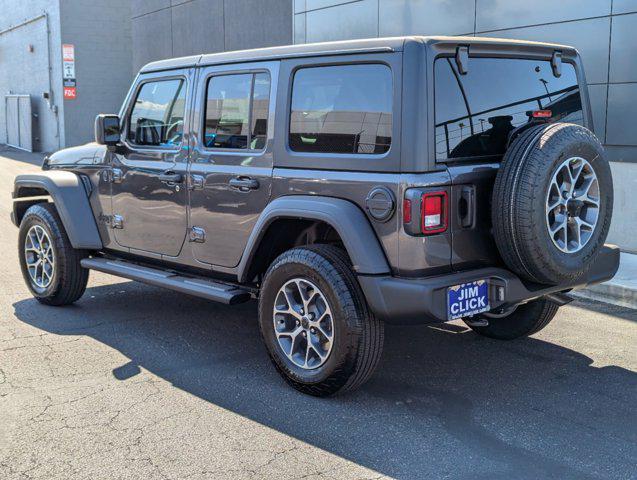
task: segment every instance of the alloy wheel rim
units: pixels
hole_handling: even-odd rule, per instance
[[[334,325],[331,310],[325,296],[315,284],[305,279],[295,278],[285,283],[279,290],[276,296],[273,311],[273,324],[278,344],[285,356],[298,367],[309,370],[318,368],[325,364],[331,352],[334,338]]]
[[[546,223],[550,237],[554,245],[561,251],[565,253],[576,253],[583,249],[593,235],[599,218],[600,202],[599,182],[596,174],[590,163],[582,157],[571,157],[561,163],[554,172],[546,197]]]
[[[48,287],[52,282],[55,270],[55,255],[53,249],[51,240],[44,228],[39,225],[34,225],[28,231],[25,240],[25,245],[24,252],[27,269],[30,279],[35,286],[43,289]]]

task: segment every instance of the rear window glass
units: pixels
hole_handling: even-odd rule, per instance
[[[459,75],[454,59],[441,57],[435,61],[435,120],[436,160],[458,159],[470,157],[502,155],[505,151],[509,135],[514,129],[531,121],[531,113],[538,110],[550,111],[549,122],[559,121],[582,124],[583,119],[581,102],[575,70],[571,64],[563,63],[561,77],[554,77],[550,62],[518,59],[470,58],[468,74]]]
[[[292,93],[289,145],[291,149],[298,152],[312,152],[346,154],[382,154],[389,150],[391,142],[392,118],[392,76],[389,66],[378,64],[348,65],[304,68],[295,72]]]
[[[269,105],[270,78],[268,73],[216,75],[208,81],[206,104],[204,141],[206,148],[246,149],[259,150],[264,148],[266,143]]]

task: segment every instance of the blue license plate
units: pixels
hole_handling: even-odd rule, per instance
[[[488,284],[486,280],[480,280],[455,286],[447,288],[447,316],[449,320],[456,319],[488,311],[490,309],[488,295]]]

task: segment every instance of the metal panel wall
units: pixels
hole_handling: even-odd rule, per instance
[[[65,0],[60,3],[61,43],[73,44],[75,53],[75,74],[77,81],[77,98],[63,101],[64,146],[72,146],[89,142],[94,140],[94,119],[98,113],[117,113],[129,88],[133,76],[132,71],[130,8],[130,0],[110,0],[106,2],[88,2],[84,0]],[[57,44],[56,49],[61,51],[61,45]],[[152,42],[157,43],[157,39],[153,37]]]
[[[613,16],[611,38],[610,63],[609,83],[633,82],[637,82],[637,62],[635,58],[637,51],[637,13],[633,14]],[[637,0],[633,3],[637,6]]]
[[[478,35],[496,37],[521,39],[537,41],[548,41],[576,46],[582,56],[588,83],[606,83],[608,72],[608,62],[610,21],[609,17],[600,18],[545,25],[504,30],[499,30],[495,32],[478,33]]]
[[[612,0],[612,13],[615,14],[628,13],[637,12],[637,2],[634,0]]]
[[[306,19],[306,42],[317,42],[335,40],[346,38],[350,39],[376,37],[378,36],[378,0],[364,0],[357,2],[344,4],[329,8],[323,8],[308,11],[304,14]],[[311,5],[324,3],[307,1],[309,9]]]
[[[169,35],[166,35],[166,42],[155,50],[146,52],[147,56],[144,60],[137,58],[135,64],[141,64],[150,59],[156,59],[164,52],[172,47],[172,56],[185,56],[195,53],[209,52],[210,53],[224,51],[224,20],[222,15],[211,15],[210,12],[223,12],[223,0],[197,0],[174,6],[171,10],[162,11],[168,17],[166,21],[172,33],[172,43]],[[140,45],[135,41],[133,45]]]
[[[476,0],[476,24],[475,31],[478,32],[551,23],[557,23],[565,21],[611,15],[611,0],[535,0],[531,1],[525,0]]]
[[[473,33],[475,16],[475,0],[467,0],[414,2],[409,0],[381,0],[379,4],[379,24],[380,36],[394,36],[420,34],[425,31],[432,35],[460,35]]]
[[[132,34],[133,70],[136,71],[147,62],[179,56],[289,44],[294,42],[292,34],[293,0],[135,0],[132,4]],[[306,41],[304,37],[296,39],[300,42]]]

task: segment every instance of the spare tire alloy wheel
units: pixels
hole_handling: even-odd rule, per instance
[[[320,367],[327,361],[332,348],[334,331],[331,311],[325,296],[316,285],[306,279],[295,278],[285,283],[280,289],[275,299],[273,314],[274,327],[279,346],[288,359],[300,368],[307,369],[314,369]]]
[[[591,131],[580,125],[565,123],[551,123],[531,126],[512,141],[503,159],[494,184],[491,214],[494,238],[502,258],[509,269],[524,279],[537,283],[556,285],[573,284],[585,276],[593,264],[606,239],[612,218],[613,198],[612,174],[601,144]]]
[[[551,239],[556,247],[564,253],[574,253],[580,251],[590,240],[596,227],[599,214],[600,200],[598,179],[593,167],[586,159],[579,157],[573,157],[567,159],[558,166],[554,173],[547,193],[546,206],[546,221]]]
[[[25,238],[24,255],[28,273],[33,286],[38,289],[44,290],[50,285],[53,280],[55,271],[55,256],[51,240],[45,229],[41,226],[36,224],[29,229]]]

